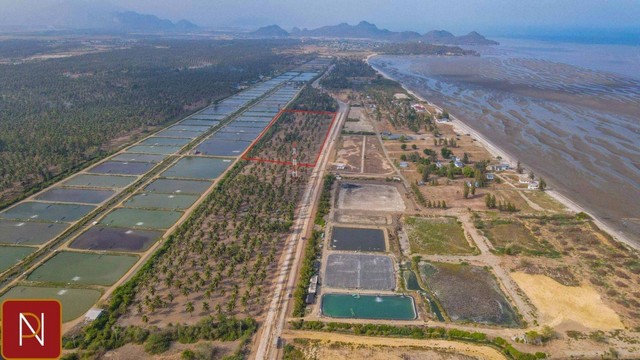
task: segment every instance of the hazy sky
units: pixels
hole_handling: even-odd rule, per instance
[[[277,1],[251,0],[0,0],[0,21],[14,22],[21,18],[19,13],[54,4],[57,9],[65,8],[59,2],[68,3],[87,2],[101,7],[110,6],[152,14],[173,20],[187,19],[205,27],[256,27],[276,23],[288,29],[294,26],[305,27],[315,27],[342,22],[356,23],[363,19],[392,30],[413,30],[421,32],[436,29],[444,29],[459,33],[474,30],[489,33],[499,33],[514,29],[523,30],[535,28],[640,28],[640,0],[416,0],[281,0]]]

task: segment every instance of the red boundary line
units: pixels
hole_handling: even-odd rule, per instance
[[[253,161],[270,163],[284,165],[293,165],[292,161],[284,161],[259,158],[252,158],[246,156],[249,152],[281,116],[284,112],[295,113],[302,113],[326,115],[333,115],[330,125],[326,133],[320,149],[317,154],[314,163],[298,163],[298,166],[311,168],[315,167],[325,146],[331,130],[337,118],[338,112],[322,111],[300,110],[281,109],[271,121],[266,128],[262,131],[249,148],[247,148],[241,157],[242,160]]]

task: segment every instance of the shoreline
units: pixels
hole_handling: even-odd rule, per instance
[[[640,251],[640,245],[630,240],[627,236],[611,226],[602,221],[599,217],[594,215],[592,211],[580,205],[573,200],[562,194],[557,190],[553,189],[549,189],[544,191],[574,213],[584,212],[589,215],[596,226],[616,240],[636,250]],[[516,158],[493,143],[479,132],[449,112],[451,121],[450,123],[456,132],[469,134],[479,142],[494,157],[501,157],[502,161],[507,163],[514,168],[517,163]],[[400,81],[394,78],[385,72],[373,66],[369,63],[369,59],[380,54],[374,53],[367,56],[365,60],[374,70],[385,78],[391,80],[398,82],[402,87],[406,91],[415,98],[432,106],[440,111],[444,111],[441,107],[431,102],[410,89]]]

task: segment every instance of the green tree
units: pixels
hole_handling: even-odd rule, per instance
[[[544,191],[546,189],[547,185],[545,180],[543,179],[545,178],[540,178],[538,188],[539,190]]]
[[[453,154],[451,150],[445,146],[441,150],[441,154],[444,160],[445,159],[450,159]]]
[[[195,310],[194,305],[192,302],[188,302],[185,306],[185,310],[192,316],[192,314]]]
[[[463,184],[463,196],[466,200],[468,198],[469,194],[469,187],[466,181]]]

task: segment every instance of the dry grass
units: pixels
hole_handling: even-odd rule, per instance
[[[409,238],[412,253],[421,254],[456,255],[470,255],[476,253],[475,249],[470,246],[463,229],[460,223],[454,218],[449,217],[433,218],[429,218],[407,217],[405,221]]]

